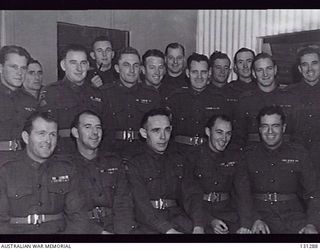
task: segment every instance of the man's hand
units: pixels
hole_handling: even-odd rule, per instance
[[[313,224],[307,224],[306,226],[302,228],[299,232],[299,234],[318,234],[318,232],[316,228]]]
[[[238,234],[252,234],[252,231],[249,229],[244,227],[240,227],[236,232]]]
[[[168,234],[183,234],[183,233],[176,230],[172,228],[170,229],[165,233]]]
[[[221,220],[217,219],[213,219],[215,220],[212,220],[211,225],[213,229],[215,234],[228,234],[229,232],[227,225]]]
[[[197,226],[193,228],[193,234],[204,234],[204,228],[199,226]]]
[[[270,232],[269,228],[266,223],[261,220],[260,221],[259,219],[255,221],[252,227],[252,229],[251,229],[254,234],[270,234]]]
[[[112,233],[104,230],[100,233],[103,234],[114,234]]]
[[[103,85],[102,79],[101,79],[99,75],[95,75],[91,80],[91,84],[92,83],[94,87],[98,88]]]

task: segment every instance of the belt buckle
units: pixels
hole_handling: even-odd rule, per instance
[[[9,141],[9,150],[12,151],[17,151],[17,150],[19,146],[18,142],[15,140],[11,140],[13,141]]]
[[[29,215],[27,216],[28,224],[32,224],[37,225],[35,224],[40,224],[44,221],[42,221],[42,216],[37,214],[31,214],[33,215]]]
[[[202,138],[198,136],[194,137],[192,139],[194,145],[197,146],[201,145],[203,142],[203,138]]]
[[[219,193],[214,192],[210,192],[212,193],[209,193],[208,197],[208,201],[212,202],[216,202],[220,201],[220,197],[221,197]]]
[[[166,207],[164,201],[161,197],[160,199],[156,201],[156,206],[159,208],[157,209],[164,210]]]
[[[129,130],[127,131],[126,132],[126,140],[129,140],[127,141],[132,142],[134,139],[134,131],[130,130]]]
[[[278,193],[268,193],[268,200],[272,202],[277,202],[278,201],[277,197],[278,199],[277,194]]]

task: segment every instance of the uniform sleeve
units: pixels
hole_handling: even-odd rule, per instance
[[[129,173],[129,180],[136,208],[139,214],[143,215],[144,223],[155,229],[161,233],[166,233],[170,229],[174,227],[170,222],[159,217],[154,213],[154,209],[151,204],[149,195],[147,191],[147,187],[144,182],[144,181],[139,172],[139,163],[134,161],[130,161],[132,162],[128,165]]]

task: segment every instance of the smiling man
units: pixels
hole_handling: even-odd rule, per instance
[[[257,121],[259,125],[259,131],[262,141],[258,144],[249,146],[245,151],[245,156],[247,164],[256,212],[261,220],[256,221],[252,228],[253,233],[274,233],[278,234],[286,233],[305,234],[318,233],[320,224],[319,207],[320,209],[319,188],[316,170],[312,164],[307,151],[301,145],[284,141],[284,133],[286,129],[286,125],[285,114],[279,106],[268,106],[261,109],[257,117]]]

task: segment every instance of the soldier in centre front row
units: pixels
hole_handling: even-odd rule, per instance
[[[81,195],[79,187],[79,177],[73,163],[65,156],[57,155],[53,155],[57,142],[57,121],[47,112],[43,113],[35,112],[26,120],[22,133],[22,137],[26,147],[24,151],[20,151],[16,159],[6,162],[0,169],[0,234],[26,234],[85,233],[88,225],[88,220],[84,206],[84,201]]]
[[[77,167],[80,175],[80,183],[85,200],[89,218],[91,222],[88,233],[100,234],[98,233],[107,234],[111,233],[120,234],[126,234],[133,233],[136,229],[136,224],[134,220],[134,215],[133,202],[128,185],[125,168],[121,158],[112,153],[100,151],[99,146],[103,135],[101,119],[97,114],[89,110],[80,112],[76,117],[71,131],[76,140],[77,148],[77,153],[74,154],[73,160]]]
[[[201,200],[201,192],[194,184],[186,163],[183,157],[168,146],[172,128],[170,118],[170,113],[165,109],[160,108],[149,111],[144,116],[141,123],[140,133],[146,141],[140,153],[135,154],[128,163],[129,174],[129,178],[135,203],[137,221],[141,224],[144,229],[144,233],[149,233],[153,234],[162,233],[204,233]]]
[[[260,110],[257,119],[259,127],[259,131],[262,142],[246,148],[245,154],[249,175],[255,210],[261,217],[261,221],[255,224],[252,229],[254,233],[294,233],[305,234],[318,233],[320,224],[320,196],[319,183],[316,171],[310,159],[307,151],[301,145],[290,142],[286,142],[283,137],[286,129],[285,116],[283,110],[278,106],[267,106]]]
[[[247,174],[244,161],[239,150],[232,150],[228,145],[231,139],[232,131],[232,123],[230,118],[225,115],[215,115],[210,118],[204,131],[208,137],[208,142],[202,145],[199,151],[194,154],[190,154],[188,158],[192,164],[193,170],[193,176],[202,189],[203,197],[204,216],[206,220],[205,232],[218,234],[237,233],[243,234],[250,233],[253,221],[252,201],[248,174]]]

